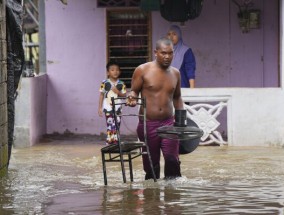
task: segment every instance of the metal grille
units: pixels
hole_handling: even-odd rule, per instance
[[[97,6],[100,7],[139,7],[140,1],[141,0],[98,0],[97,2]]]
[[[120,65],[121,69],[121,74],[120,79],[123,80],[128,88],[130,87],[131,80],[134,69],[139,65],[148,61],[151,59],[151,55],[150,18],[150,14],[146,13],[136,10],[117,10],[113,11],[109,10],[107,13],[107,32],[108,42],[107,46],[108,60],[115,61]]]

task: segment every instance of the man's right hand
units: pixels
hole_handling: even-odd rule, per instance
[[[132,107],[136,106],[137,102],[137,99],[131,95],[128,95],[127,98],[126,103],[127,105]]]

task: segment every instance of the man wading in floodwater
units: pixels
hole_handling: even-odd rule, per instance
[[[170,66],[173,58],[173,46],[172,41],[166,38],[161,38],[156,43],[155,56],[156,60],[141,65],[136,68],[133,74],[131,85],[131,91],[128,96],[128,106],[135,106],[137,101],[132,97],[138,97],[139,93],[141,93],[141,97],[145,97],[147,101],[147,133],[149,149],[152,159],[155,173],[157,179],[160,178],[160,161],[161,151],[162,151],[165,161],[164,175],[166,179],[170,179],[180,177],[179,144],[178,140],[163,139],[157,135],[156,129],[162,126],[166,126],[173,125],[174,121],[174,109],[183,109],[183,101],[181,97],[181,83],[180,72],[175,68]],[[153,178],[147,154],[143,156],[143,163],[145,174],[145,180]],[[144,141],[143,121],[140,119],[137,128],[137,133],[140,140]],[[143,113],[143,108],[140,108],[140,113]]]

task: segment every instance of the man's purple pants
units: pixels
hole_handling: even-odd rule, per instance
[[[161,178],[160,177],[160,161],[161,151],[162,151],[165,161],[164,169],[164,173],[165,179],[169,179],[179,177],[181,176],[180,170],[179,151],[179,144],[178,140],[166,139],[162,138],[157,135],[157,128],[168,125],[173,125],[173,117],[165,120],[147,120],[147,140],[151,157],[152,159],[154,169],[157,179]],[[143,165],[145,173],[145,180],[153,178],[153,177],[148,157],[147,155],[143,155]],[[144,141],[144,132],[143,121],[140,119],[138,124],[137,129],[138,138],[142,141]]]

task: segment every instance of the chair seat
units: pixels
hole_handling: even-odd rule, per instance
[[[140,148],[145,146],[145,143],[143,142],[121,142],[121,149],[122,153],[128,153],[132,151]],[[103,153],[120,153],[119,145],[117,144],[112,144],[102,148],[101,151]]]

